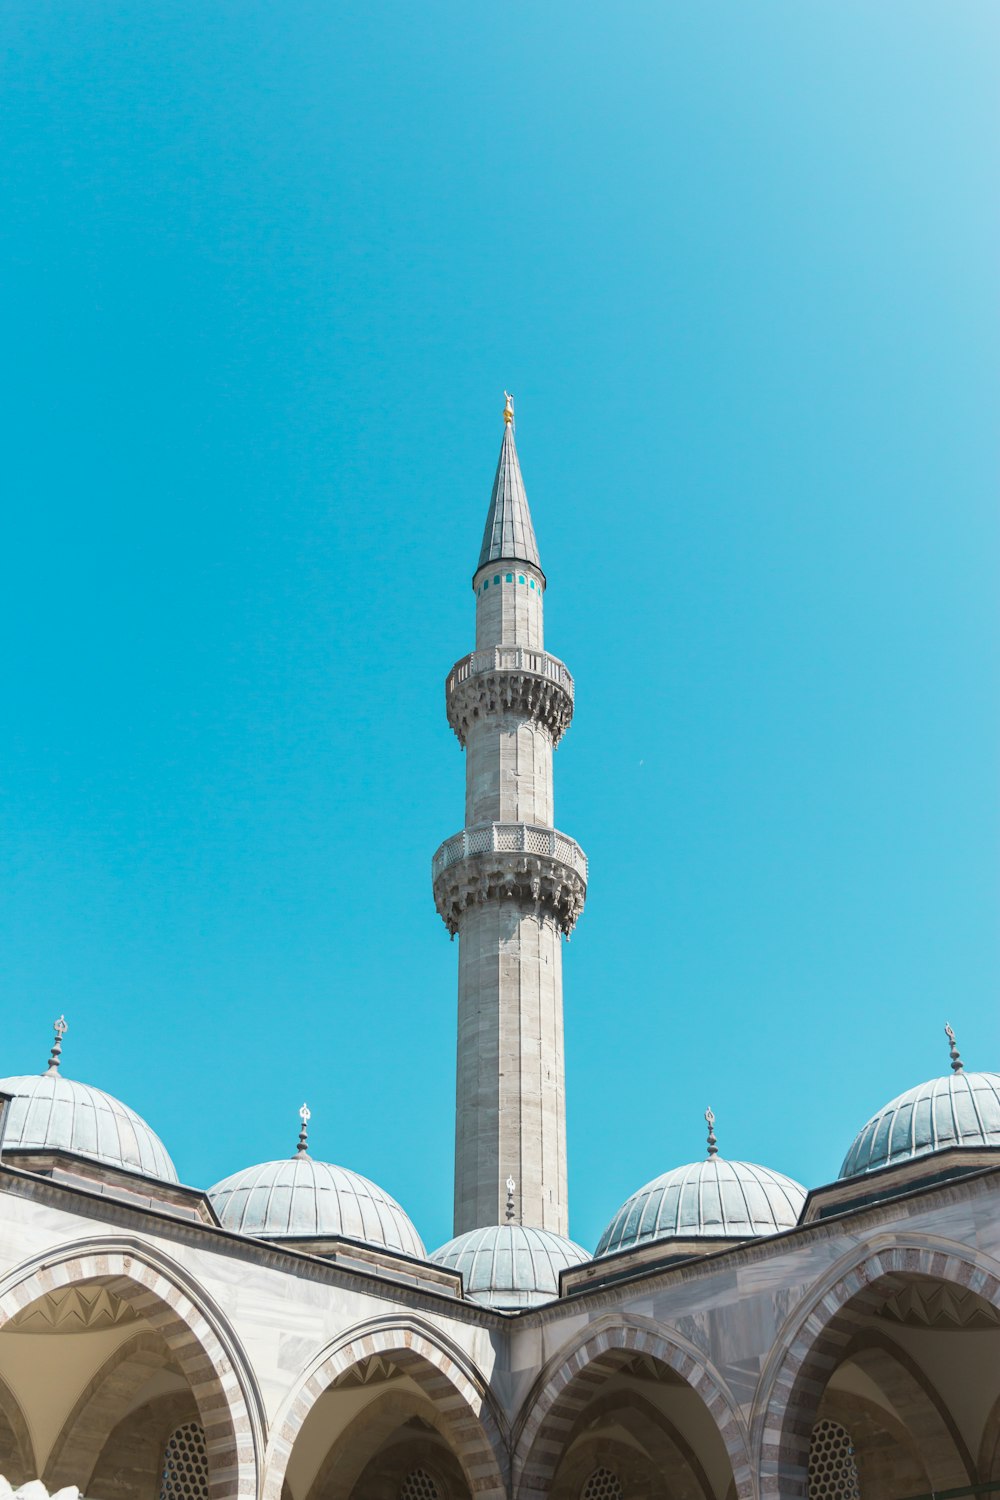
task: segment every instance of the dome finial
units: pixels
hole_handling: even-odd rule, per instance
[[[957,1074],[963,1071],[964,1066],[957,1047],[955,1033],[952,1027],[946,1023],[945,1028],[945,1032],[949,1040],[951,1063],[952,1071]]]
[[[507,1197],[505,1214],[507,1222],[513,1222],[515,1215],[515,1194],[516,1182],[510,1174],[506,1180]]]
[[[311,1117],[311,1112],[307,1104],[303,1103],[299,1111],[299,1116],[301,1123],[296,1152],[296,1157],[308,1155],[307,1130],[309,1121]]]
[[[717,1139],[714,1132],[715,1116],[710,1106],[706,1109],[704,1117],[707,1123],[708,1127],[707,1149],[709,1158],[715,1157],[718,1153]]]
[[[514,416],[513,395],[505,390],[505,407],[503,413],[503,418],[505,425],[514,425]]]
[[[46,1072],[50,1076],[56,1076],[59,1070],[62,1047],[62,1040],[69,1027],[63,1014],[53,1024],[54,1034],[54,1040],[50,1055]]]

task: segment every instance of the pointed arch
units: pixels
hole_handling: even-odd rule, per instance
[[[1000,1269],[953,1245],[902,1244],[898,1242],[875,1249],[869,1245],[833,1270],[827,1280],[797,1310],[762,1375],[755,1406],[762,1414],[756,1436],[760,1455],[761,1493],[781,1496],[783,1500],[804,1500],[807,1494],[809,1438],[822,1396],[834,1370],[843,1362],[863,1320],[912,1277],[923,1277],[956,1285],[973,1292],[1000,1310]]]
[[[456,1348],[446,1345],[437,1332],[413,1319],[374,1324],[351,1331],[321,1352],[299,1383],[274,1425],[274,1432],[267,1456],[262,1500],[281,1500],[282,1488],[294,1444],[315,1403],[334,1382],[350,1370],[376,1355],[393,1363],[410,1376],[426,1394],[440,1419],[440,1431],[448,1438],[476,1500],[507,1500],[504,1449],[499,1424],[491,1405],[486,1386]]]
[[[701,1398],[712,1418],[732,1469],[733,1493],[741,1500],[749,1500],[754,1492],[750,1463],[748,1436],[736,1403],[718,1373],[693,1346],[653,1325],[613,1320],[589,1328],[559,1354],[540,1375],[524,1412],[514,1452],[514,1492],[523,1500],[548,1493],[566,1446],[566,1435],[604,1381],[632,1355],[647,1355],[681,1378]]]
[[[147,1246],[116,1240],[71,1245],[49,1252],[33,1262],[14,1269],[0,1281],[0,1328],[33,1302],[68,1285],[102,1285],[148,1322],[164,1341],[191,1388],[205,1434],[211,1472],[210,1489],[212,1500],[256,1500],[260,1411],[249,1370],[238,1358],[232,1330],[223,1330],[219,1314],[193,1292],[181,1270]]]

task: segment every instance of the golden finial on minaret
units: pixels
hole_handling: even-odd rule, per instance
[[[505,407],[503,413],[503,417],[505,425],[512,425],[514,421],[513,395],[505,390]]]

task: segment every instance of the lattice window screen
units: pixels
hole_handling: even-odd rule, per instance
[[[403,1482],[399,1492],[399,1500],[439,1500],[439,1492],[436,1483],[428,1473],[421,1468],[416,1468],[407,1475]]]
[[[850,1435],[841,1425],[824,1418],[814,1426],[810,1443],[808,1491],[809,1500],[862,1500],[854,1454],[854,1446]]]
[[[194,1421],[180,1426],[170,1435],[165,1448],[159,1495],[159,1500],[208,1500],[209,1494],[208,1462],[203,1428]]]
[[[582,1491],[581,1500],[623,1500],[623,1490],[621,1482],[614,1472],[605,1467],[599,1467],[591,1473]]]

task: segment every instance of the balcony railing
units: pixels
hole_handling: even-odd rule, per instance
[[[446,840],[433,857],[432,872],[434,878],[449,867],[471,855],[492,852],[520,852],[551,857],[569,866],[586,882],[588,870],[586,856],[575,841],[554,829],[521,823],[492,823],[472,826]]]
[[[525,672],[549,679],[559,684],[572,699],[574,688],[573,677],[563,662],[542,650],[519,646],[497,646],[469,654],[454,665],[447,679],[446,690],[449,695],[456,686],[472,676],[491,671],[512,671]]]

